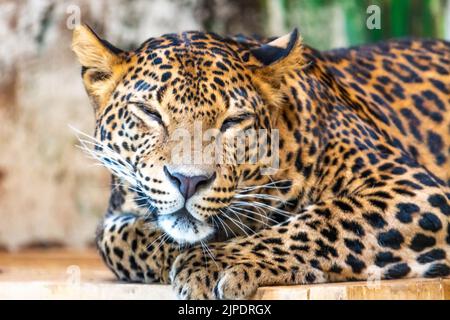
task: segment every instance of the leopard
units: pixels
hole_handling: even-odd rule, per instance
[[[221,36],[212,32],[190,31],[150,38],[136,49],[122,50],[102,38],[86,25],[79,25],[73,32],[72,48],[82,67],[82,80],[95,114],[95,132],[93,136],[85,134],[79,138],[87,152],[111,171],[111,189],[109,205],[96,231],[96,245],[105,263],[120,282],[170,284],[179,299],[249,299],[259,287],[356,281],[448,277],[450,272],[450,43],[444,40],[407,38],[345,48],[319,51],[305,44],[297,28],[282,37]],[[174,149],[182,145],[191,152],[197,123],[205,130],[212,129],[223,137],[232,137],[251,129],[265,131],[265,137],[254,137],[243,143],[232,143],[216,137],[208,145],[221,145],[233,160],[239,148],[251,155],[262,154],[258,161],[201,161],[173,162]],[[183,143],[173,137],[181,130]],[[200,140],[200,148],[208,143]]]

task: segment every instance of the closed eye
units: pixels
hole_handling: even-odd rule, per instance
[[[249,120],[254,119],[254,115],[253,115],[249,113],[246,113],[242,114],[234,116],[227,118],[224,120],[220,129],[221,132],[223,132],[230,128],[243,122],[247,120]]]
[[[158,122],[159,124],[164,125],[164,123],[162,119],[162,117],[158,111],[151,106],[147,104],[140,102],[134,101],[130,101],[129,103],[136,106],[139,111],[140,111],[147,116],[154,120]],[[139,114],[135,114],[140,118],[141,118]],[[141,119],[144,120],[146,119]]]

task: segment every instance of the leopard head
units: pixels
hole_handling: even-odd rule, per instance
[[[95,111],[96,125],[95,137],[85,142],[94,146],[93,155],[112,171],[114,180],[125,193],[123,202],[131,204],[130,210],[151,216],[170,237],[179,243],[194,243],[217,236],[218,230],[231,234],[245,233],[246,228],[256,228],[262,224],[268,207],[249,207],[244,204],[251,199],[245,195],[256,187],[270,183],[271,179],[262,173],[262,169],[273,164],[274,155],[271,148],[261,146],[274,131],[273,125],[283,98],[280,87],[283,78],[290,70],[301,63],[301,42],[296,30],[267,44],[261,44],[254,41],[242,42],[220,37],[214,33],[192,32],[170,34],[148,40],[134,51],[123,51],[101,39],[87,25],[75,28],[72,47],[82,66],[82,79]],[[254,132],[265,130],[263,135]]]

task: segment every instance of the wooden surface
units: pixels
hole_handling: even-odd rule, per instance
[[[130,284],[117,282],[111,273],[104,265],[95,251],[39,250],[14,253],[0,252],[0,299],[171,299],[175,298],[170,286],[156,285]],[[330,299],[349,300],[358,299],[443,299],[450,300],[450,279],[412,279],[392,281],[340,283],[334,284],[299,286],[270,287],[260,288],[253,299],[298,299],[307,300]]]

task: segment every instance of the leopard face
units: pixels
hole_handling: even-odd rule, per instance
[[[178,35],[172,34],[148,40],[135,51],[124,52],[97,37],[89,28],[83,27],[75,33],[74,48],[83,67],[83,78],[86,89],[94,105],[96,118],[96,150],[107,167],[112,170],[121,193],[119,202],[129,204],[130,211],[138,211],[152,216],[170,237],[180,243],[192,243],[218,236],[218,224],[234,234],[246,233],[246,229],[257,228],[263,223],[255,218],[245,222],[225,218],[237,196],[247,187],[267,183],[270,178],[259,173],[270,156],[270,150],[264,150],[255,162],[256,150],[264,136],[247,136],[244,145],[238,145],[236,137],[243,133],[263,129],[269,134],[274,116],[274,104],[278,99],[276,89],[279,84],[273,66],[282,69],[286,59],[282,63],[264,56],[264,52],[252,52],[249,48],[240,46],[237,42],[227,41],[213,34],[190,32]],[[297,32],[277,41],[276,54],[280,57],[299,48]],[[244,153],[243,159],[236,161],[238,152]]]

